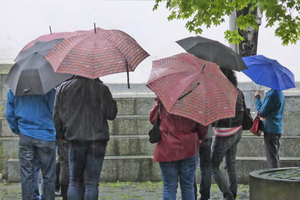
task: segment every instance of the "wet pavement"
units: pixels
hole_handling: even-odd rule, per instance
[[[155,200],[162,199],[162,193],[163,187],[162,182],[155,183],[153,182],[145,182],[141,183],[133,182],[118,182],[114,183],[99,183],[99,200]],[[21,183],[0,183],[0,200],[21,200]],[[238,194],[237,199],[244,200],[249,200],[249,189],[248,185],[238,185]],[[218,188],[216,184],[212,184],[211,193],[211,200],[223,200],[222,195]],[[179,188],[177,194],[177,200],[181,199],[180,192]],[[56,197],[56,200],[61,200],[61,197]]]

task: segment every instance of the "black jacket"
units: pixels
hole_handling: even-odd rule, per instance
[[[214,123],[214,127],[218,127],[219,128],[223,127],[224,128],[237,127],[241,125],[242,125],[243,117],[244,108],[243,105],[245,100],[243,92],[238,88],[239,93],[237,97],[236,106],[235,117],[223,119],[219,120]]]
[[[53,122],[57,132],[57,139],[65,139],[68,141],[76,142],[105,140],[109,141],[109,130],[107,120],[114,120],[117,114],[117,106],[116,102],[113,98],[109,88],[100,81],[96,81],[87,78],[76,76],[75,78],[62,84],[58,90],[56,95],[53,116]]]

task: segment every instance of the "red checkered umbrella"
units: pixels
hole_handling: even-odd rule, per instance
[[[53,33],[45,35],[40,36],[34,40],[33,40],[27,44],[22,48],[20,52],[21,52],[31,47],[38,41],[50,41],[56,39],[63,39],[68,36],[68,35],[72,33],[70,32],[60,32],[56,33]],[[15,59],[16,62],[18,56]]]
[[[200,59],[189,53],[182,53],[173,56],[154,61],[151,74],[147,84],[148,87],[158,96],[169,113],[185,117],[206,125],[223,118],[227,118],[235,116],[235,109],[238,90],[232,84],[223,74],[216,64]]]
[[[57,73],[66,73],[78,75],[94,79],[106,75],[122,72],[134,71],[138,64],[150,55],[130,36],[124,32],[119,30],[105,30],[100,28],[96,28],[90,31],[77,31],[71,34],[63,41],[54,47],[45,57],[50,62]]]

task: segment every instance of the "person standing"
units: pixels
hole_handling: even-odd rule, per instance
[[[117,105],[108,87],[99,80],[95,80],[79,76],[76,76],[72,79],[64,84],[58,89],[55,101],[53,120],[59,138],[65,139],[69,144],[69,161],[70,181],[67,196],[68,199],[75,200],[98,200],[98,188],[100,176],[105,154],[106,146],[109,139],[109,129],[107,121],[115,119],[117,112]],[[86,184],[83,192],[82,184]]]
[[[225,200],[232,200],[236,199],[237,193],[237,186],[236,163],[236,158],[237,146],[242,136],[242,125],[244,108],[243,105],[245,100],[244,95],[241,90],[237,88],[239,92],[237,97],[236,106],[235,117],[228,118],[219,120],[214,124],[215,128],[215,137],[213,143],[211,156],[212,168],[212,174],[215,181],[219,187],[222,193]],[[220,68],[223,73],[234,86],[237,87],[237,80],[235,75],[233,71],[229,69],[224,68]],[[219,168],[219,167],[225,157],[225,164],[229,181],[229,185]]]
[[[55,147],[56,132],[53,123],[52,118],[55,95],[56,91],[53,89],[44,95],[28,95],[15,97],[11,90],[8,90],[6,108],[6,118],[11,130],[20,137],[19,144],[19,158],[21,174],[22,200],[31,200],[36,193],[37,179],[36,172],[38,168],[36,164],[39,162],[42,173],[42,177],[44,182],[42,190],[43,191],[42,198],[44,200],[55,200],[55,158],[56,154]]]
[[[154,156],[154,162],[159,162],[163,181],[163,200],[175,200],[178,186],[178,181],[180,182],[181,192],[181,196],[183,200],[194,200],[195,196],[194,189],[194,180],[198,159],[198,153],[201,142],[203,141],[207,133],[207,126],[204,126],[190,119],[176,115],[169,114],[164,106],[157,97],[150,112],[150,119],[151,124],[154,124],[160,111],[161,124],[160,122],[161,140],[155,145]]]
[[[279,156],[280,148],[280,142],[281,134],[283,130],[283,116],[284,112],[285,98],[283,92],[273,89],[272,89],[267,92],[263,102],[262,102],[260,94],[258,91],[254,93],[256,109],[260,111],[260,116],[263,122],[264,142],[265,151],[267,160],[267,164],[269,168],[276,168],[280,167],[280,160]]]

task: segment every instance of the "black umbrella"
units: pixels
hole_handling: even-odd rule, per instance
[[[219,42],[199,36],[194,36],[196,37],[190,37],[177,41],[176,42],[183,48],[188,52],[192,54],[201,59],[212,62],[216,63],[218,66],[231,69],[237,71],[241,71],[247,69],[248,69],[243,60],[241,56],[230,48]]]
[[[72,77],[72,74],[55,74],[53,69],[51,65],[44,57],[49,51],[63,39],[57,39],[49,41],[38,41],[31,47],[26,50],[20,52],[15,63],[8,74],[6,81],[5,81],[16,97],[17,96],[39,94],[45,94],[52,89],[64,81]]]

